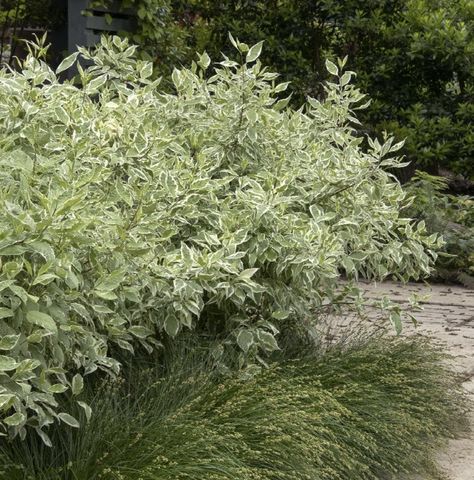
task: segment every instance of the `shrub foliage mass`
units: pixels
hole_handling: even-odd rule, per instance
[[[399,213],[406,194],[384,169],[399,164],[393,154],[401,145],[369,141],[371,147],[364,151],[352,125],[357,123],[353,110],[363,102],[363,95],[350,84],[352,72],[341,72],[343,64],[326,63],[333,80],[325,85],[327,99],[323,103],[311,98],[299,111],[286,108],[290,97],[280,98],[287,86],[258,62],[262,43],[250,47],[231,38],[241,63],[225,58],[209,76],[211,59],[204,53],[189,69],[173,70],[174,93],[163,93],[152,76],[152,63],[134,59],[135,47],[116,37],[106,40],[94,55],[82,49],[79,54],[92,64],[86,69],[79,67],[80,85],[58,81],[58,75],[75,63],[78,53],[66,58],[55,72],[33,54],[26,59],[20,71],[0,71],[0,262],[0,404],[2,433],[25,436],[29,426],[50,443],[45,428],[56,420],[78,428],[78,419],[59,407],[58,396],[68,391],[77,396],[83,388],[84,378],[98,369],[113,373],[119,371],[120,350],[153,349],[165,335],[174,337],[185,328],[220,337],[222,348],[238,350],[242,367],[249,358],[262,362],[265,354],[278,348],[277,333],[287,322],[300,322],[321,306],[345,298],[336,288],[340,273],[380,280],[391,273],[405,279],[429,273],[437,238]],[[90,406],[79,404],[89,416]]]

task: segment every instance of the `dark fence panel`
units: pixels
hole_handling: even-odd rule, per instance
[[[21,60],[26,55],[26,51],[24,40],[33,40],[35,35],[42,36],[46,31],[52,45],[49,51],[49,59],[53,65],[60,59],[66,40],[66,33],[65,28],[66,22],[67,0],[0,0],[0,64],[13,67],[17,66],[16,56]]]
[[[133,31],[136,24],[134,11],[121,9],[119,0],[108,2],[106,7],[99,7],[91,6],[90,0],[0,0],[0,65],[18,66],[15,57],[22,59],[26,54],[26,50],[23,40],[33,40],[35,35],[42,36],[46,31],[48,35],[48,41],[51,45],[48,57],[48,61],[54,68],[66,54],[74,52],[78,46],[92,47],[99,41],[102,34],[113,34],[123,31]]]
[[[113,34],[123,31],[132,31],[135,27],[135,17],[133,11],[121,9],[119,1],[114,1],[107,4],[107,7],[91,7],[89,0],[68,0],[68,48],[69,52],[75,51],[77,45],[89,47],[93,46],[99,41],[102,34]]]

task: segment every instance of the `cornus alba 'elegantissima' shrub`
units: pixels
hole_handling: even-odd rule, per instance
[[[365,153],[350,124],[356,122],[352,110],[364,97],[350,84],[351,72],[340,75],[337,65],[327,63],[335,81],[326,85],[327,99],[323,104],[311,99],[298,111],[285,108],[289,98],[280,98],[287,85],[276,83],[277,75],[266,71],[258,61],[261,43],[251,48],[232,40],[242,60],[240,64],[226,58],[207,76],[211,61],[205,53],[190,69],[175,70],[172,77],[176,90],[174,94],[161,93],[158,81],[151,81],[152,64],[134,59],[135,48],[118,38],[104,40],[96,53],[80,52],[93,65],[84,70],[79,66],[80,85],[59,81],[57,75],[75,63],[77,54],[67,58],[55,73],[32,53],[18,72],[0,71],[0,269],[0,401],[2,433],[24,436],[31,426],[49,443],[44,427],[57,420],[76,427],[79,423],[66,412],[58,411],[57,396],[68,390],[79,396],[85,376],[97,370],[118,371],[117,349],[153,348],[163,336],[175,336],[183,329],[194,329],[222,337],[222,343],[241,351],[241,364],[277,348],[277,330],[287,322],[302,321],[324,303],[342,300],[335,287],[341,272],[380,279],[391,273],[407,278],[429,273],[436,238],[427,236],[423,225],[414,226],[399,214],[405,193],[382,168],[398,165],[390,156],[400,145],[372,143]]]

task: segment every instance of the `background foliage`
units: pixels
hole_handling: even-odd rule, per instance
[[[436,262],[436,275],[438,279],[463,283],[467,287],[474,288],[474,198],[466,196],[455,196],[447,193],[447,181],[440,177],[435,177],[423,172],[418,172],[405,187],[408,194],[413,196],[413,202],[409,208],[409,213],[419,219],[423,219],[426,223],[428,231],[442,234],[445,244]]]

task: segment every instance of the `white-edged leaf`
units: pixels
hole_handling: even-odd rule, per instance
[[[77,395],[81,393],[83,389],[84,385],[83,377],[79,374],[76,374],[73,378],[71,384],[71,388],[73,395]]]
[[[15,369],[18,365],[17,361],[13,358],[4,355],[0,355],[0,371],[10,371]]]
[[[326,68],[330,74],[334,75],[338,75],[338,73],[339,71],[337,66],[331,61],[327,59],[325,63],[326,67]]]
[[[78,428],[80,427],[80,423],[74,417],[67,413],[62,412],[58,414],[58,418],[59,417],[61,421],[74,428]]]
[[[291,94],[285,98],[279,100],[273,104],[272,108],[277,111],[281,110],[287,107],[289,103],[292,96],[292,94]]]
[[[42,429],[38,428],[34,429],[45,445],[46,446],[50,448],[52,447],[52,443],[50,438]]]
[[[390,320],[394,327],[397,334],[399,336],[402,331],[402,324],[401,317],[399,312],[394,311],[390,313]]]
[[[17,426],[25,422],[26,421],[26,417],[23,413],[19,412],[17,412],[12,415],[4,419],[3,422],[4,423],[9,426]]]
[[[145,63],[140,70],[140,78],[143,80],[147,79],[152,76],[153,72],[153,64],[150,62],[145,62]]]
[[[245,352],[249,352],[248,351],[253,344],[254,342],[254,337],[253,333],[247,330],[240,330],[240,331],[237,336],[237,343],[241,349]]]
[[[275,338],[271,333],[263,331],[259,331],[258,334],[259,339],[265,351],[274,351],[279,349],[278,344]]]
[[[20,335],[6,335],[0,337],[0,350],[12,350],[17,344],[20,337]]]
[[[7,409],[12,406],[13,403],[16,397],[12,394],[0,394],[0,409]]]
[[[128,329],[128,332],[137,337],[137,338],[144,339],[153,334],[152,330],[142,326],[133,326]]]
[[[351,72],[345,72],[340,79],[340,85],[343,86],[347,85],[350,81],[352,76]]]
[[[68,388],[67,386],[59,383],[60,384],[55,384],[48,387],[47,391],[54,394],[66,392],[64,391],[68,390]]]
[[[249,269],[242,270],[238,276],[239,279],[248,279],[252,278],[255,273],[260,269],[256,268],[249,268]]]
[[[284,91],[285,91],[290,83],[291,82],[284,82],[279,84],[275,87],[274,92],[277,93]]]
[[[209,66],[211,62],[211,60],[207,52],[205,52],[201,55],[200,56],[199,61],[197,62],[200,67],[204,70],[206,70]]]
[[[238,46],[237,42],[234,38],[230,32],[228,32],[228,36],[233,46],[238,50]]]
[[[86,403],[82,401],[77,401],[78,405],[84,410],[86,417],[87,422],[89,422],[91,418],[92,414],[92,410],[90,406]]]
[[[56,74],[58,74],[70,68],[76,61],[79,54],[79,52],[74,52],[74,53],[65,58],[59,65],[56,70]]]
[[[0,307],[0,319],[12,317],[14,315],[13,311],[9,308],[4,307]]]
[[[283,320],[289,317],[289,312],[280,310],[279,310],[272,312],[272,318],[274,318],[278,320]]]
[[[26,315],[27,320],[31,323],[39,326],[53,333],[57,333],[57,325],[53,318],[49,315],[45,313],[39,311],[33,310],[29,310]]]
[[[164,326],[166,333],[172,337],[176,336],[179,331],[180,325],[179,320],[174,316],[168,316],[164,322]]]
[[[260,55],[262,50],[263,42],[264,41],[261,41],[251,47],[248,52],[246,56],[246,62],[249,63],[255,61]]]
[[[95,91],[99,89],[106,83],[107,79],[107,75],[104,74],[92,79],[87,85],[87,88],[89,92],[91,91]]]

